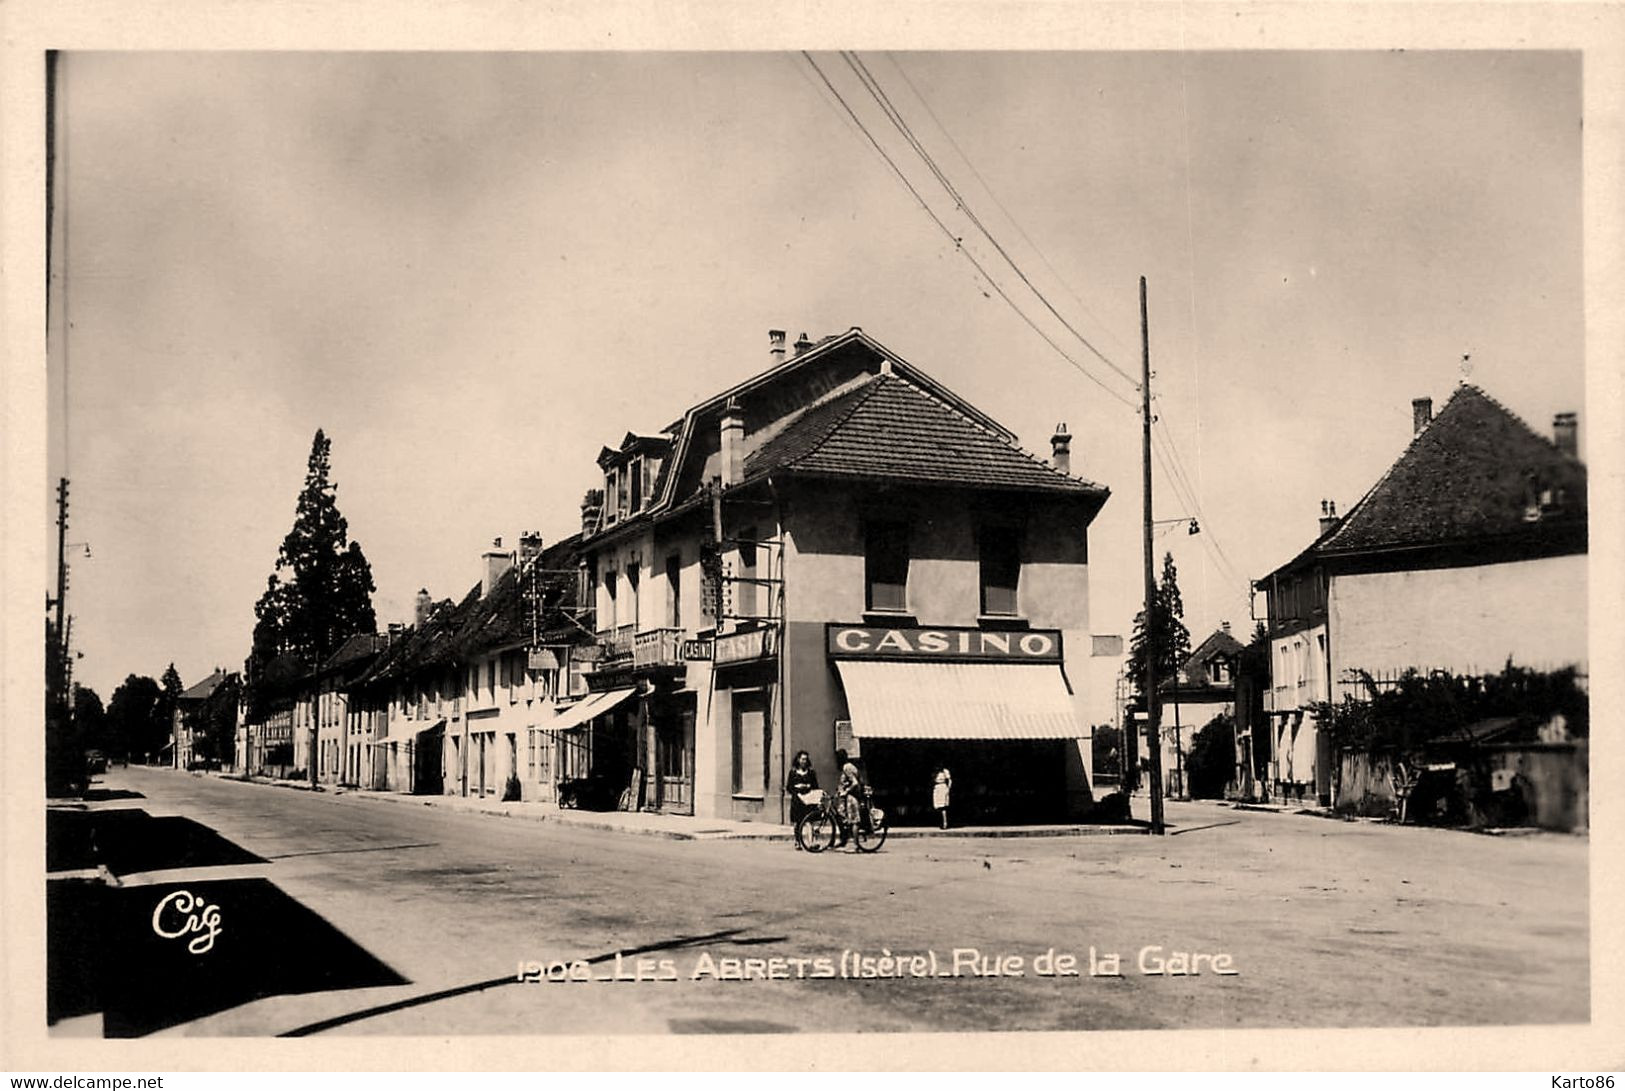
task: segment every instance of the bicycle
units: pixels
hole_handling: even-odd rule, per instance
[[[848,836],[853,839],[859,852],[873,853],[883,845],[890,830],[884,811],[864,801],[868,809],[868,822],[859,821],[854,829],[842,814],[839,799],[830,793],[819,791],[816,800],[810,792],[803,798],[815,808],[802,817],[795,830],[795,838],[805,851],[818,853],[835,846],[838,835],[844,841]]]

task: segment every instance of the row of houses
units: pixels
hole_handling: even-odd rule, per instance
[[[478,581],[457,599],[419,593],[412,623],[353,637],[315,670],[289,657],[266,665],[238,731],[236,764],[244,771],[397,792],[488,796],[776,822],[789,816],[782,785],[796,752],[807,750],[823,783],[834,783],[837,748],[859,755],[884,804],[901,821],[929,816],[931,775],[939,763],[955,769],[957,816],[986,822],[1080,819],[1095,805],[1087,692],[1093,651],[1113,645],[1090,632],[1087,536],[1109,490],[1074,472],[1066,426],[1057,426],[1047,459],[1023,449],[1007,429],[858,328],[814,342],[771,331],[768,369],[693,406],[659,431],[627,431],[596,455],[601,483],[582,498],[579,533],[548,545],[529,533],[510,551],[498,540],[478,560]],[[1541,437],[1478,388],[1463,383],[1435,419],[1426,398],[1414,403],[1414,436],[1392,467],[1343,517],[1324,501],[1318,537],[1254,586],[1267,605],[1263,640],[1246,647],[1224,626],[1204,639],[1161,689],[1165,785],[1182,794],[1191,736],[1221,711],[1236,721],[1234,795],[1334,802],[1340,761],[1313,710],[1383,672],[1586,664],[1586,484],[1572,414],[1560,414],[1553,438]]]
[[[1393,784],[1373,785],[1350,754],[1338,752],[1316,709],[1351,698],[1364,701],[1408,672],[1470,676],[1493,674],[1509,663],[1536,670],[1574,670],[1583,682],[1587,672],[1587,479],[1579,456],[1576,413],[1558,413],[1549,436],[1541,435],[1478,387],[1463,382],[1435,417],[1430,398],[1413,400],[1411,437],[1390,469],[1341,517],[1333,500],[1322,501],[1317,535],[1304,549],[1253,584],[1266,607],[1261,640],[1245,647],[1224,628],[1198,644],[1176,676],[1160,685],[1164,783],[1171,795],[1184,792],[1183,760],[1194,732],[1220,713],[1234,717],[1236,754],[1230,793],[1238,797],[1353,806],[1368,792],[1395,796]],[[1546,784],[1544,795],[1563,800],[1552,809],[1553,825],[1585,824],[1585,745],[1547,735],[1544,741],[1501,744],[1492,761],[1501,779],[1526,773]]]
[[[580,533],[545,546],[534,534],[483,554],[479,582],[455,600],[420,592],[413,623],[354,637],[314,671],[292,661],[271,663],[256,688],[265,698],[240,726],[237,751],[243,771],[400,792],[493,796],[773,822],[787,821],[784,777],[797,752],[807,750],[823,783],[835,783],[837,748],[860,757],[883,803],[900,822],[930,815],[931,776],[938,762],[966,772],[960,812],[968,822],[1081,818],[1093,804],[1084,683],[1090,656],[1088,531],[1109,490],[1073,472],[1068,432],[1058,426],[1047,459],[1023,449],[1009,430],[857,328],[815,342],[771,332],[768,369],[693,406],[660,431],[628,431],[596,456],[602,483],[582,499]]]

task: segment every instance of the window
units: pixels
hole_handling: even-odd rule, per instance
[[[733,704],[733,794],[760,797],[765,796],[767,784],[767,756],[769,748],[768,736],[767,703],[763,692],[735,692]]]
[[[753,581],[758,578],[758,548],[755,543],[757,530],[753,526],[742,531],[738,547],[738,582],[734,593],[735,612],[741,617],[748,618],[758,616],[759,588]]]
[[[980,560],[980,612],[985,615],[1016,615],[1018,611],[1018,589],[1020,573],[1020,537],[1017,529],[1005,527],[984,527],[980,534],[979,546]]]
[[[496,662],[494,659],[487,662],[487,684],[488,696],[494,699],[496,688]]]
[[[682,624],[681,599],[681,557],[677,553],[667,557],[665,564],[667,587],[667,612],[665,622],[668,627],[681,628]]]
[[[615,571],[612,569],[605,572],[603,577],[607,608],[604,620],[606,629],[613,631],[617,624],[617,576]]]
[[[628,465],[626,474],[629,479],[629,513],[636,513],[642,508],[646,484],[643,459],[639,457],[631,460]]]
[[[866,608],[875,611],[906,611],[906,587],[909,563],[907,524],[892,522],[871,522],[865,528],[865,558]]]
[[[604,507],[604,524],[613,524],[617,519],[618,512],[617,499],[619,494],[620,478],[619,468],[612,468],[606,471],[606,483]]]
[[[632,475],[630,467],[620,469],[617,473],[616,510],[621,517],[629,513],[629,489]]]
[[[639,587],[640,577],[638,562],[634,561],[626,566],[626,580],[630,602],[629,616],[628,621],[635,630],[640,626]]]

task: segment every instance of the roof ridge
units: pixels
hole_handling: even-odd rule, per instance
[[[1080,482],[1096,488],[1105,488],[1098,483],[1060,470],[1037,454],[1029,450],[1008,436],[985,426],[954,406],[922,389],[917,385],[894,373],[891,377],[979,429],[996,442],[1060,479],[1070,482]]]

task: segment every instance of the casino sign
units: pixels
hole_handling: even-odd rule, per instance
[[[1012,661],[1034,663],[1062,663],[1061,631],[1045,629],[1015,630],[990,630],[962,627],[914,627],[892,628],[831,623],[826,626],[826,650],[830,659],[874,659]]]

